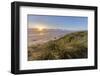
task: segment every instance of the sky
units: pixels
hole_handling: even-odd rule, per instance
[[[88,17],[83,17],[79,16],[81,17],[77,16],[57,16],[43,15],[28,15],[28,27],[31,28],[36,28],[38,26],[39,27],[43,27],[49,29],[57,29],[72,30],[87,30],[88,28]]]

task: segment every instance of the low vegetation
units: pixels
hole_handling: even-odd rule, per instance
[[[87,45],[88,47],[87,42],[87,31],[82,31],[80,32],[76,32],[68,34],[56,40],[52,40],[46,43],[39,45],[33,45],[29,47],[28,48],[28,59],[29,61],[34,60],[50,60],[65,59],[74,59],[78,58],[76,59],[83,58],[87,58],[88,53],[87,49],[88,51]]]

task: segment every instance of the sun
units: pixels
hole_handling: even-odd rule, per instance
[[[43,31],[44,28],[39,26],[40,27],[37,27],[38,32],[39,31]]]
[[[41,32],[46,28],[44,24],[35,24],[35,29],[36,27],[37,31]]]

